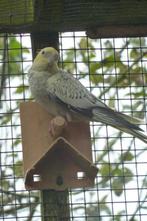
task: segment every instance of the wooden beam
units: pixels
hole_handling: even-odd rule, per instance
[[[0,6],[0,11],[4,12],[0,14],[0,32],[11,32],[15,33],[30,32],[54,32],[85,31],[97,33],[97,37],[126,37],[147,36],[147,0],[126,0],[128,1],[120,0],[99,0],[101,1],[89,0],[85,1],[81,0],[67,0],[69,1],[54,0],[46,1],[36,0],[32,9],[32,4],[27,0],[27,7],[30,13],[26,14],[26,10],[22,11],[22,3],[21,8],[19,2],[15,1],[14,3],[8,4],[10,0],[8,1],[2,0]],[[20,13],[18,12],[20,8]]]

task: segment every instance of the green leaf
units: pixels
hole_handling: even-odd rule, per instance
[[[9,190],[9,181],[5,179],[2,179],[1,182],[1,189],[2,187],[5,191],[8,190]]]
[[[66,53],[66,59],[64,59],[64,63],[68,62],[66,63],[70,62],[73,62],[75,57],[75,53],[74,49],[70,49],[72,50],[68,50]],[[67,64],[67,66],[68,66],[68,65]]]
[[[23,161],[18,160],[12,167],[14,171],[15,175],[15,176],[20,177],[24,176],[23,175],[22,162]]]
[[[115,95],[113,96],[111,96],[109,101],[108,106],[113,109],[115,108]]]
[[[12,62],[8,64],[8,69],[10,74],[11,72],[11,76],[13,74],[21,74],[21,71],[20,64],[19,64],[15,62],[13,64]]]
[[[83,49],[87,48],[88,44],[88,42],[86,38],[81,38],[80,43],[79,41],[79,46],[82,50]]]
[[[8,113],[4,114],[4,115],[1,119],[0,117],[1,121],[1,125],[6,125],[11,121],[12,117],[12,113],[10,113],[6,114]]]
[[[120,157],[120,160],[123,161],[132,161],[134,158],[134,156],[131,152],[127,151],[123,153],[122,153]]]
[[[143,187],[147,187],[147,178],[145,177],[143,181]]]
[[[129,169],[125,167],[124,170],[123,174],[124,172],[124,179],[125,183],[127,183],[131,181],[132,181],[134,175],[132,171]]]
[[[16,139],[13,143],[14,148],[15,147],[21,143],[21,139]]]
[[[101,167],[99,171],[100,172],[102,176],[110,176],[111,175],[113,170],[112,171],[112,167],[111,164],[107,163],[104,163]]]
[[[138,221],[138,219],[137,219],[133,217],[134,218],[132,218],[128,221]]]
[[[92,63],[91,62],[89,66],[90,70],[90,80],[93,84],[97,85],[98,83],[103,82],[104,78],[104,75],[103,75],[99,73],[97,73],[97,70],[101,69],[102,67],[101,63],[95,62]]]
[[[104,211],[108,214],[110,215],[111,213],[111,211],[107,204],[106,198],[107,200],[108,195],[105,195],[100,201],[99,205],[100,211]]]
[[[147,96],[147,92],[146,94],[144,90],[139,91],[141,92],[133,92],[132,91],[131,96],[135,96],[133,97],[136,98]],[[128,94],[127,94],[125,95],[130,95]]]
[[[94,85],[98,85],[96,84],[103,82],[103,76],[99,74],[91,74],[90,76],[90,80]]]
[[[113,170],[113,174],[114,178],[112,184],[112,188],[117,196],[120,196],[122,194],[124,185],[129,182],[132,181],[133,175],[133,174],[129,169],[125,167],[126,168],[121,168],[121,169],[116,166],[117,167]]]
[[[122,221],[122,217],[125,213],[125,210],[123,210],[119,211],[114,217],[114,220],[117,221]]]
[[[105,46],[105,48],[112,49],[113,47],[112,42],[110,40],[106,40],[104,44]]]
[[[114,55],[111,55],[107,57],[100,63],[104,65],[102,66],[108,67],[106,68],[114,67]]]
[[[10,36],[9,39],[9,48],[11,49],[20,49],[21,47],[21,46],[20,42],[18,42],[16,37],[14,37]],[[14,50],[14,51],[15,51],[16,50]]]
[[[102,68],[102,64],[99,62],[91,62],[90,65],[90,74],[96,74],[97,70],[101,68]]]
[[[132,48],[131,52],[130,53],[130,58],[135,59],[137,59],[139,57],[139,53],[137,49],[138,48]]]
[[[129,38],[129,40],[132,46],[133,44],[134,47],[138,47],[143,46],[141,47],[145,46],[146,48],[146,38],[142,37],[140,38]]]
[[[19,85],[15,91],[16,94],[20,94],[24,92],[24,91],[28,89],[28,86],[26,85]]]
[[[107,181],[111,179],[110,178],[112,174],[112,168],[111,164],[105,163],[101,166],[101,167],[99,171],[100,175],[101,173],[102,180],[100,181],[100,185],[101,184],[103,188],[107,186]]]
[[[95,51],[95,49],[92,42],[94,42],[90,39],[88,39],[84,37],[82,38],[81,39],[79,43],[79,47],[82,49],[87,49],[87,47],[91,49],[94,49]]]
[[[122,194],[123,190],[123,184],[121,179],[119,178],[114,178],[112,184],[112,189],[117,196],[120,196]]]
[[[116,166],[113,170],[113,176],[117,176],[121,178],[123,176],[123,172],[122,168],[120,169],[117,164]]]

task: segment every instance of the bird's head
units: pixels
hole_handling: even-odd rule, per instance
[[[56,71],[58,70],[58,66],[57,64],[59,57],[58,51],[55,49],[51,47],[47,47],[43,49],[39,52],[34,60],[33,65],[32,67],[39,71]]]

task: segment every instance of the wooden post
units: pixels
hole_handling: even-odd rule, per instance
[[[42,217],[42,221],[60,221],[64,220],[65,221],[69,221],[70,219],[69,199],[69,197],[68,190],[63,191],[47,190],[42,190],[41,193],[41,197]],[[33,57],[37,56],[36,55],[37,51],[45,47],[51,47],[49,46],[56,48],[58,51],[58,33],[42,32],[36,32],[31,34],[32,48],[33,53]]]
[[[63,191],[47,190],[43,190],[42,192],[41,190],[42,206],[42,221],[65,221],[70,220],[69,214],[70,216],[69,205],[69,195],[68,190]]]

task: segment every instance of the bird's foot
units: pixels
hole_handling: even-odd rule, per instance
[[[63,129],[67,124],[67,121],[65,120],[66,119],[60,116],[57,116],[51,120],[49,126],[49,133],[50,133],[52,137],[56,137],[59,136]]]

